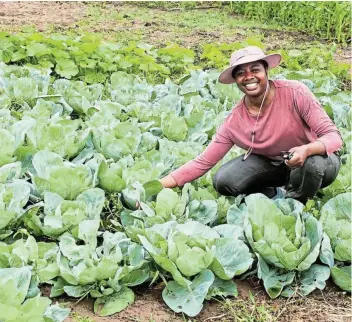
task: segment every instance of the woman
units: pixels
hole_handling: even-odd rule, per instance
[[[341,137],[336,127],[308,88],[298,81],[280,80],[268,80],[268,70],[279,65],[282,57],[278,54],[265,55],[259,47],[249,46],[233,53],[230,60],[230,67],[221,73],[219,81],[225,84],[235,83],[245,96],[233,109],[218,130],[215,136],[203,153],[160,180],[164,187],[181,186],[203,175],[221,160],[234,144],[246,150],[245,154],[226,163],[218,170],[213,179],[214,188],[221,194],[229,196],[236,196],[240,194],[262,193],[271,198],[283,197],[281,186],[291,185],[285,196],[294,198],[304,203],[316,194],[318,190],[331,184],[337,176],[340,166],[339,157],[334,153],[342,147]]]

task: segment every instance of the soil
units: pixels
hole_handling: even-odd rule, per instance
[[[173,313],[162,300],[161,292],[163,288],[162,284],[150,288],[144,287],[134,288],[135,296],[135,302],[130,306],[121,312],[107,317],[96,316],[93,311],[94,300],[86,298],[77,303],[77,299],[66,297],[59,298],[59,302],[65,306],[71,308],[71,314],[64,322],[156,322],[204,322],[208,321],[227,322],[246,321],[259,322],[307,322],[348,322],[352,321],[351,298],[339,290],[329,280],[324,292],[317,290],[305,298],[295,297],[289,299],[281,298],[273,300],[269,298],[264,289],[260,280],[256,278],[242,280],[235,280],[238,290],[238,297],[228,299],[226,303],[218,300],[205,301],[202,312],[195,318],[190,319],[180,314]],[[46,296],[50,295],[50,286],[42,287],[42,294]],[[252,319],[242,319],[248,317],[245,312],[255,312]],[[87,320],[79,320],[84,318]]]
[[[46,2],[41,2],[37,1],[33,2],[17,2],[5,1],[0,3],[0,26],[4,29],[9,29],[13,31],[17,31],[21,30],[25,31],[26,27],[30,28],[31,26],[35,26],[37,31],[45,31],[53,25],[59,25],[65,28],[66,27],[71,26],[76,22],[85,17],[84,5],[79,2],[58,2],[54,1]]]
[[[93,23],[87,23],[93,15],[87,10],[88,2],[58,2],[54,1],[16,2],[0,2],[0,30],[15,32],[37,31],[42,32],[55,32],[75,30],[86,23],[86,31],[103,33],[105,38],[112,37],[112,33],[121,31],[134,33],[143,31],[143,40],[148,43],[156,45],[164,44],[171,40],[175,41],[183,46],[195,49],[202,44],[209,42],[215,43],[241,41],[247,37],[246,33],[240,28],[232,34],[225,34],[220,30],[206,31],[196,28],[189,33],[184,35],[176,34],[168,26],[156,19],[144,20],[130,20],[122,22],[101,20],[97,21],[92,18]],[[304,299],[299,298],[271,300],[266,294],[260,281],[256,279],[251,279],[244,281],[236,281],[239,293],[239,297],[228,300],[227,305],[238,311],[237,303],[245,303],[252,306],[249,294],[253,294],[256,301],[254,307],[262,307],[269,312],[268,321],[348,321],[352,321],[351,306],[351,298],[333,286],[327,287],[324,292],[316,291]],[[238,320],[221,301],[207,301],[200,315],[191,320],[171,311],[162,300],[161,292],[164,286],[160,285],[149,289],[144,287],[134,289],[137,298],[134,303],[122,312],[109,317],[99,317],[93,313],[93,299],[84,299],[77,304],[77,299],[64,297],[60,298],[60,302],[72,308],[72,312],[66,322],[94,321],[99,322],[111,321],[122,322],[132,321],[145,322],[213,321],[224,322]],[[287,43],[308,43],[314,40],[311,36],[297,32],[286,32],[262,29],[268,49],[274,49],[282,47],[283,39]],[[103,14],[113,10],[125,17],[128,13],[124,14],[121,8],[125,7],[129,10],[133,10],[133,6],[128,3],[117,2],[109,3],[104,3]],[[340,48],[334,60],[351,64],[351,48]],[[162,17],[166,8],[152,8],[155,17]],[[47,296],[50,294],[50,287],[42,287],[42,293]],[[252,317],[250,321],[259,321]]]

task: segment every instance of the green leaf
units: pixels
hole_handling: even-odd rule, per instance
[[[326,266],[315,264],[308,269],[308,270],[301,272],[299,279],[301,286],[300,284],[299,290],[302,295],[305,296],[309,294],[314,290],[317,288],[321,290],[323,290],[324,289],[326,285],[325,281],[330,277],[330,268]]]
[[[275,298],[279,296],[285,286],[290,285],[293,281],[295,276],[295,272],[287,272],[281,271],[276,268],[270,268],[265,262],[261,256],[257,254],[258,260],[258,277],[263,280],[264,284],[264,288],[271,298]]]
[[[156,263],[158,265],[163,269],[167,271],[168,272],[170,272],[173,278],[177,283],[181,285],[186,286],[190,284],[190,281],[183,277],[182,275],[175,264],[168,258],[164,255],[158,255],[160,254],[162,250],[155,247],[148,240],[145,236],[138,235],[139,238],[142,244],[149,253]]]
[[[29,287],[31,279],[31,272],[30,267],[27,266],[19,268],[10,268],[0,269],[0,285],[2,285],[2,292],[0,295],[0,303],[1,303],[13,306],[18,306],[25,300]]]
[[[51,54],[51,49],[45,45],[40,43],[34,42],[32,43],[27,45],[26,50],[27,48],[27,54],[28,56],[32,56],[41,57],[42,56]]]
[[[37,274],[40,281],[42,283],[48,282],[56,277],[60,274],[60,271],[56,262],[54,262],[41,269],[38,269]]]
[[[176,141],[183,141],[186,137],[188,133],[188,127],[184,119],[175,115],[171,115],[169,116],[163,120],[162,125],[162,129],[163,133],[169,140]]]
[[[164,189],[157,195],[156,202],[155,211],[157,215],[162,217],[167,220],[169,220],[172,214],[173,216],[179,217],[183,214],[185,205],[183,204],[182,203],[180,198],[177,194],[177,193],[170,189]]]
[[[147,200],[148,200],[152,197],[158,194],[163,188],[162,184],[157,180],[153,180],[153,181],[146,182],[143,186],[145,191],[146,199]]]
[[[108,316],[120,312],[128,306],[134,302],[134,292],[125,286],[123,286],[119,292],[113,294],[108,296],[104,296],[97,299],[94,304],[94,312],[101,316]],[[102,304],[104,307],[100,308]]]
[[[224,280],[228,280],[232,279],[235,275],[240,275],[245,272],[252,266],[253,260],[248,248],[241,240],[237,240],[230,238],[221,238],[216,240],[214,244],[215,248],[214,254],[215,258],[210,268],[218,277]]]
[[[230,296],[237,297],[238,293],[237,286],[233,280],[223,280],[217,277],[215,277],[215,279],[213,283],[209,289],[206,299],[209,300],[214,297],[218,296],[222,298]]]
[[[333,267],[334,265],[334,255],[331,247],[330,240],[329,236],[325,233],[324,232],[321,246],[320,257],[320,259],[323,263],[328,265],[329,267]]]
[[[56,304],[48,307],[44,313],[44,318],[45,322],[61,322],[63,321],[69,316],[70,310],[69,308],[63,308],[58,305],[60,304]]]
[[[182,286],[174,281],[168,282],[167,287],[162,291],[162,296],[165,302],[174,312],[179,313],[181,312],[186,314],[191,317],[193,317],[199,314],[203,307],[203,302],[207,294],[209,289],[214,281],[214,277],[213,273],[209,270],[204,270],[201,274],[194,279],[189,287]]]
[[[192,236],[193,238],[200,237],[198,238],[211,239],[216,239],[220,237],[220,235],[213,229],[206,225],[200,223],[196,221],[190,221],[184,224],[178,224],[176,227],[177,230],[183,233],[188,236]]]
[[[55,69],[55,70],[59,75],[68,79],[71,79],[72,77],[77,75],[79,71],[77,66],[76,65],[72,60],[68,59],[57,59],[57,63]]]
[[[76,286],[67,285],[65,286],[64,287],[64,291],[65,291],[67,295],[77,298],[81,297],[88,293],[89,290],[92,289],[92,285],[88,285],[80,286],[82,285]]]
[[[351,262],[352,246],[352,235],[351,224],[352,220],[351,209],[352,205],[351,203],[352,195],[350,192],[346,192],[331,199],[325,203],[321,210],[320,223],[321,221],[325,233],[329,236],[335,259],[342,261]]]
[[[141,270],[136,270],[131,272],[127,275],[121,279],[121,283],[127,286],[131,287],[139,285],[143,283],[149,278],[150,274],[150,270],[148,269],[139,269]]]
[[[193,200],[188,205],[190,213],[189,215],[192,219],[197,221],[203,224],[208,224],[212,223],[216,220],[217,216],[217,202],[214,200],[205,200],[203,201]]]
[[[50,297],[57,297],[65,293],[64,288],[64,286],[68,284],[62,277],[59,277],[54,283],[53,287],[51,289],[50,293]]]
[[[120,173],[122,173],[122,171],[121,167],[117,164],[110,164],[110,167],[104,160],[100,165],[99,167],[98,174],[99,183],[100,187],[109,192],[121,192],[122,190],[126,188],[126,183],[121,177]]]
[[[351,265],[349,266],[345,266],[341,267],[335,266],[331,268],[331,273],[334,283],[340,287],[343,290],[350,292],[352,292],[352,267]]]

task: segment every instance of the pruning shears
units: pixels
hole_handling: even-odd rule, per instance
[[[281,151],[281,156],[286,160],[291,160],[292,156],[293,158],[294,152],[285,151]]]

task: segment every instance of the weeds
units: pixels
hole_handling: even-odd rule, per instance
[[[94,320],[93,320],[88,316],[82,316],[75,312],[72,315],[73,321],[76,322],[94,322]]]
[[[227,321],[242,322],[276,322],[277,320],[274,316],[274,309],[266,303],[258,303],[253,294],[249,291],[249,298],[247,299],[238,298],[235,300],[228,299],[224,300],[223,305],[224,309],[227,314]]]
[[[341,1],[337,2],[327,1],[308,1],[294,2],[290,1],[276,2],[271,1],[267,2],[251,1],[245,2],[235,2],[230,4],[231,10],[243,14],[247,17],[266,22],[275,22],[280,24],[284,27],[294,27],[295,29],[308,32],[313,35],[324,38],[336,40],[339,42],[345,43],[349,41],[351,37],[350,31],[351,29],[351,20],[350,16],[351,8],[351,3]],[[306,19],[309,15],[310,19]]]

